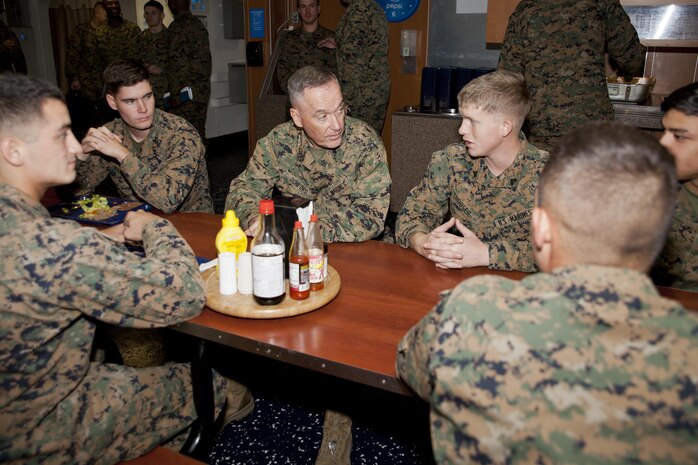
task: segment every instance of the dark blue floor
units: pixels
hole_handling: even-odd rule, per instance
[[[352,465],[433,465],[429,433],[428,406],[414,397],[398,395],[282,363],[271,359],[218,346],[212,349],[216,370],[247,385],[255,398],[255,410],[241,421],[228,424],[218,437],[209,458],[209,463],[217,465],[274,465],[278,464],[313,465],[321,443],[325,408],[348,414],[352,419],[352,444],[351,461]]]

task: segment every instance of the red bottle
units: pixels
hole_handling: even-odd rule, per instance
[[[309,269],[309,259],[304,237],[302,225],[301,221],[296,221],[294,225],[294,229],[292,242],[289,254],[289,294],[292,299],[299,300],[303,300],[308,298],[310,294]]]

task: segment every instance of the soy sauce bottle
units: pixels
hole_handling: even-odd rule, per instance
[[[285,243],[276,231],[273,200],[261,200],[259,204],[259,210],[260,216],[259,221],[260,229],[251,244],[253,284],[253,296],[256,302],[261,305],[276,305],[285,299],[284,263]]]

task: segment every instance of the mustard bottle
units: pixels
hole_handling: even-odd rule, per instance
[[[218,253],[229,252],[235,253],[236,261],[240,253],[247,251],[247,237],[240,226],[239,218],[236,217],[234,210],[227,210],[225,216],[222,220],[222,227],[217,234],[215,242],[216,248]]]
[[[235,294],[237,291],[237,263],[239,255],[247,250],[247,238],[244,232],[239,225],[239,220],[236,216],[234,210],[228,210],[222,221],[222,227],[217,234],[215,243],[218,254],[218,261],[217,268],[219,279],[219,291],[221,295]]]

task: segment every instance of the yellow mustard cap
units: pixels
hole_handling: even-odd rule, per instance
[[[222,219],[222,223],[223,227],[234,227],[239,226],[239,218],[237,218],[234,210],[227,210],[226,213],[225,217]]]

